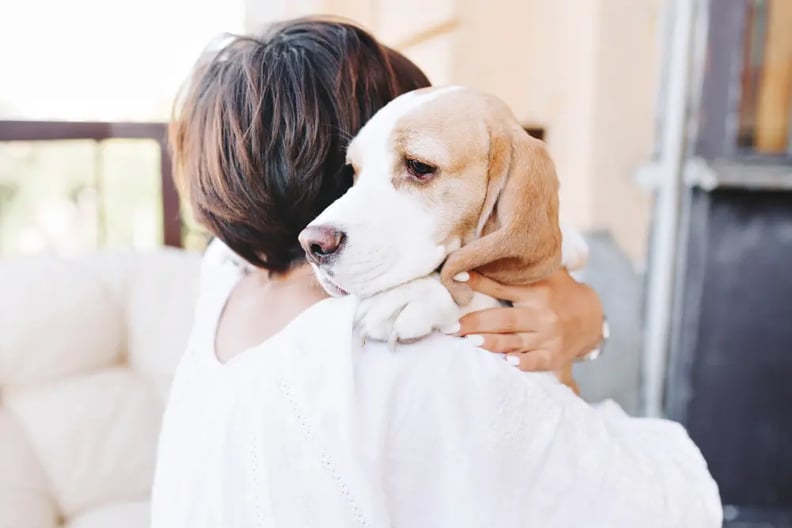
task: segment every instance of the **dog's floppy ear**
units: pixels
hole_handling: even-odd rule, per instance
[[[487,189],[477,225],[476,232],[477,239],[483,236],[485,227],[495,221],[496,206],[509,178],[509,174],[512,169],[513,161],[514,140],[512,132],[499,128],[495,130],[490,129],[490,146],[488,160]]]
[[[475,270],[499,282],[506,284],[525,284],[544,278],[560,266],[561,254],[561,235],[558,218],[558,182],[553,163],[543,143],[529,135],[511,119],[504,125],[491,128],[488,184],[477,228],[477,238],[450,254],[441,271],[442,280],[459,304],[467,304],[473,295],[470,288],[453,280],[454,276],[463,271]]]

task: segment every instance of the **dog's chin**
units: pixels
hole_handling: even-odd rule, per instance
[[[349,295],[353,295],[360,299],[366,299],[388,290],[398,287],[420,277],[414,277],[400,278],[392,280],[373,280],[362,283],[354,281],[347,281],[339,282],[329,277],[320,270],[317,273],[320,283],[329,294],[335,297]]]
[[[327,276],[321,269],[314,265],[312,265],[313,268],[318,281],[324,290],[332,297],[343,297],[349,294],[349,292],[340,286]]]
[[[359,259],[342,263],[336,262],[326,265],[311,264],[318,281],[328,294],[334,297],[353,295],[361,299],[369,298],[380,293],[397,287],[437,271],[447,255],[447,251],[439,251],[435,258],[403,263],[398,257],[390,266],[384,266],[379,262],[369,261],[363,262]],[[384,270],[379,273],[374,273],[376,269]],[[444,245],[437,248],[444,250]]]
[[[359,298],[365,298],[370,297],[378,293],[400,285],[400,283],[388,284],[384,285],[374,283],[360,284],[345,284],[342,286],[332,278],[327,275],[320,267],[313,266],[318,281],[325,291],[332,297],[342,297],[352,294]]]

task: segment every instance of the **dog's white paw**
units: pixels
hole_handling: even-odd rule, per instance
[[[363,338],[391,342],[409,342],[423,337],[438,329],[443,329],[458,321],[460,310],[447,290],[436,276],[432,275],[412,281],[362,300],[357,308],[356,321],[358,330]]]

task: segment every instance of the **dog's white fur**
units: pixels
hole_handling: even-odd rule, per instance
[[[395,99],[378,112],[362,129],[349,145],[348,158],[356,169],[356,180],[353,187],[312,222],[311,226],[330,225],[346,234],[344,247],[329,262],[313,266],[319,281],[332,296],[347,292],[360,298],[357,321],[359,331],[364,338],[392,341],[409,341],[452,326],[465,313],[497,305],[498,301],[477,293],[472,302],[462,307],[458,306],[435,272],[449,254],[459,248],[462,242],[459,238],[436,243],[439,219],[433,210],[415,200],[414,194],[397,188],[392,181],[394,168],[400,160],[393,144],[394,127],[405,116],[436,99],[463,88],[449,87],[425,92],[411,92]],[[587,259],[588,249],[581,236],[575,232],[563,229],[562,264],[571,269],[582,267]],[[431,135],[421,139],[424,143],[433,141]]]

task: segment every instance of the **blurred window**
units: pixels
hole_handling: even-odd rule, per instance
[[[71,254],[99,248],[151,249],[166,242],[165,231],[177,232],[188,247],[201,248],[206,238],[191,222],[163,216],[163,204],[170,198],[163,195],[161,161],[164,130],[176,94],[202,50],[225,33],[242,32],[245,13],[244,0],[142,0],[135,2],[33,0],[16,2],[0,18],[0,54],[4,77],[0,87],[0,138],[13,139],[20,121],[57,122],[64,139],[55,138],[40,126],[48,140],[31,136],[22,141],[0,141],[0,255],[49,252]],[[107,123],[110,129],[117,122],[145,123],[156,132],[142,138],[113,139],[113,134],[100,138],[70,140],[71,130],[62,122],[76,122],[75,129],[90,122]]]
[[[757,153],[778,155],[792,152],[792,50],[792,0],[753,0],[747,2],[743,46],[743,67],[741,79],[741,93],[739,109],[739,119],[738,146]]]

